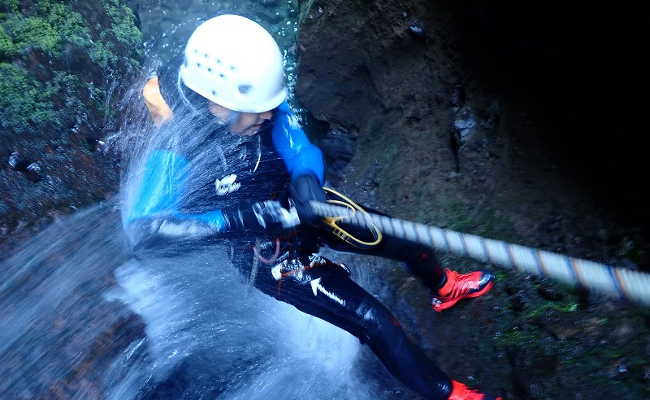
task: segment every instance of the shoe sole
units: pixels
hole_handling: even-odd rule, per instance
[[[432,309],[437,312],[443,311],[452,307],[461,300],[469,298],[473,298],[481,296],[489,292],[494,285],[494,281],[490,281],[484,288],[479,291],[472,293],[460,298],[453,300],[437,305],[432,306]]]

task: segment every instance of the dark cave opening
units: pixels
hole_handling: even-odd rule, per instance
[[[449,2],[452,22],[450,36],[454,39],[463,69],[482,85],[505,96],[528,110],[537,123],[544,126],[542,138],[566,174],[592,193],[613,215],[645,232],[647,238],[650,213],[644,194],[647,181],[645,113],[648,103],[650,62],[644,54],[648,46],[647,29],[650,25],[650,18],[641,5],[585,4],[537,2],[483,2],[471,0]]]

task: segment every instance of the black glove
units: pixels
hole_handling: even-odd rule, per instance
[[[236,207],[227,208],[222,211],[228,225],[226,235],[230,233],[278,233],[284,230],[299,225],[298,215],[294,212],[284,209],[277,201],[265,201],[248,205],[240,205]]]
[[[154,251],[159,252],[165,249],[175,251],[181,246],[203,243],[206,238],[213,236],[217,232],[214,228],[203,222],[166,216],[167,217],[156,217],[140,218],[132,222],[127,225],[127,235],[133,246],[133,252],[140,253],[147,251]]]
[[[326,202],[325,194],[317,178],[311,174],[305,174],[293,179],[290,186],[290,195],[295,204],[301,222],[314,226],[318,226],[321,222],[321,218],[313,212],[312,208],[308,202],[313,201]]]
[[[140,218],[137,223],[129,224],[130,236],[134,243],[134,250],[138,251],[150,248],[160,247],[173,243],[201,241],[207,238],[231,237],[241,235],[264,233],[276,234],[300,224],[299,218],[295,209],[291,210],[284,209],[277,201],[265,201],[260,203],[248,204],[240,204],[234,207],[229,207],[221,210],[225,219],[225,227],[218,229],[203,221],[171,216],[147,218]]]

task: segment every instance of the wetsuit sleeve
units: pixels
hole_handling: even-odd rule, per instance
[[[293,180],[303,175],[313,175],[321,185],[324,184],[324,163],[322,153],[319,148],[310,142],[300,125],[297,119],[290,109],[287,103],[285,102],[277,108],[273,129],[273,143],[275,148],[281,156]]]
[[[297,215],[281,207],[279,202],[267,201],[250,204],[244,203],[233,204],[233,206],[202,213],[184,213],[179,211],[188,175],[188,163],[185,158],[169,151],[155,151],[146,162],[135,199],[129,208],[126,226],[130,230],[132,241],[138,246],[156,245],[166,240],[177,240],[190,241],[207,237],[217,237],[224,233],[230,237],[234,235],[248,235],[263,232],[278,232],[298,224]]]
[[[188,172],[188,162],[184,157],[171,151],[157,150],[152,153],[146,161],[137,191],[134,195],[132,203],[128,204],[127,225],[138,224],[150,231],[158,231],[163,228],[180,234],[184,233],[191,234],[205,234],[223,232],[228,231],[228,224],[221,210],[214,210],[209,212],[197,214],[188,214],[179,211],[182,193],[185,189]]]

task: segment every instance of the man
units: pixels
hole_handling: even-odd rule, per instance
[[[495,398],[481,394],[446,376],[407,337],[397,321],[381,303],[350,279],[348,268],[318,255],[318,248],[324,244],[338,250],[382,256],[402,261],[435,292],[433,308],[440,312],[464,298],[481,296],[493,286],[493,275],[479,271],[464,275],[440,268],[432,250],[387,236],[375,246],[357,247],[334,236],[310,210],[309,201],[324,201],[324,164],[320,150],[308,140],[286,102],[282,55],[275,41],[266,30],[251,20],[236,15],[220,15],[201,24],[190,37],[182,58],[162,70],[158,77],[149,81],[143,92],[147,106],[158,129],[143,166],[138,189],[127,196],[127,221],[140,251],[165,245],[188,252],[192,246],[228,241],[233,263],[250,283],[263,292],[350,332],[370,347],[392,373],[405,384],[428,399],[474,400]],[[346,226],[356,235],[358,230]]]

